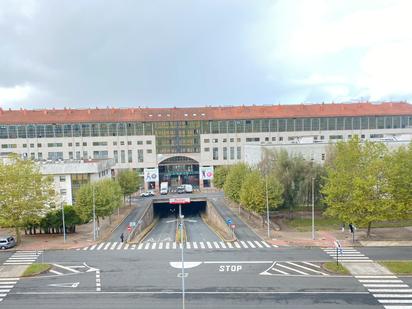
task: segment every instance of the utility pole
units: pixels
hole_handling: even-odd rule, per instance
[[[184,274],[185,276],[184,269],[184,252],[183,233],[183,217],[181,209],[181,204],[179,204],[179,212],[180,224],[179,222],[180,235],[181,255],[181,259],[182,267],[181,271],[182,285],[182,308],[185,309],[185,293]]]
[[[95,194],[94,185],[92,185],[92,191],[93,207],[93,240],[96,241],[96,218],[95,201]]]
[[[66,234],[65,221],[64,208],[64,204],[62,201],[61,205],[62,213],[62,220],[63,228],[64,244],[66,241]]]
[[[315,240],[315,231],[314,214],[314,182],[315,178],[313,176],[312,179],[312,209],[312,239]]]
[[[270,221],[269,210],[268,193],[268,187],[267,174],[265,177],[266,194],[266,199],[267,221],[267,236],[269,240],[270,238]]]

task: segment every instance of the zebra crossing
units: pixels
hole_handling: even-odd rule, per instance
[[[376,298],[379,303],[383,305],[385,309],[412,309],[412,290],[408,284],[394,275],[373,275],[367,276],[363,275],[354,277]]]
[[[338,260],[344,262],[373,262],[371,259],[352,247],[349,247],[345,248],[338,248],[340,249],[332,248],[323,248],[323,251],[331,257],[336,260],[337,258],[337,253],[338,255]]]
[[[323,271],[320,265],[320,263],[316,263],[303,261],[297,262],[299,261],[289,261],[277,262],[275,261],[269,268],[259,275],[288,275],[311,276],[329,276],[329,274]]]
[[[27,251],[20,250],[22,251],[17,251],[5,261],[3,265],[30,265],[37,260],[37,258],[41,255],[43,251],[29,250],[25,250]]]
[[[0,303],[4,300],[7,295],[15,285],[18,282],[19,278],[0,278]]]
[[[169,250],[180,249],[182,245],[176,242],[145,242],[137,244],[133,244],[117,242],[104,242],[76,249],[77,251],[81,250],[88,251],[121,250]],[[246,241],[227,242],[219,241],[208,241],[190,242],[186,242],[184,248],[190,250],[199,250],[222,249],[238,250],[241,249],[265,249],[276,248],[279,246],[270,244],[264,241],[252,240]]]

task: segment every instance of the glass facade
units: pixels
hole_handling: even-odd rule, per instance
[[[85,137],[114,136],[140,136],[155,135],[157,153],[161,154],[180,153],[200,153],[200,134],[250,133],[259,132],[289,132],[312,131],[364,130],[383,129],[399,129],[412,127],[412,116],[398,116],[372,116],[350,117],[316,117],[237,120],[207,120],[173,121],[125,122],[52,124],[0,125],[0,139],[31,138]],[[108,142],[95,142],[92,146],[106,146]]]

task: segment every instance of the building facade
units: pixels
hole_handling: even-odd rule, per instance
[[[13,152],[37,160],[80,160],[113,158],[115,164],[113,170],[132,168],[144,176],[144,170],[153,171],[153,179],[145,179],[145,187],[157,188],[160,182],[167,181],[172,186],[184,183],[190,183],[196,186],[207,187],[211,185],[211,172],[213,167],[232,164],[245,160],[247,145],[287,145],[301,143],[322,144],[344,140],[356,135],[363,139],[379,140],[396,139],[412,134],[412,105],[405,102],[384,102],[380,103],[318,104],[184,108],[156,108],[100,109],[0,110],[0,156]],[[324,160],[324,153],[314,152],[315,160],[320,161]]]

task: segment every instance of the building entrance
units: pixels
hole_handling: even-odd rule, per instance
[[[165,160],[159,163],[159,182],[168,182],[170,187],[173,188],[177,187],[182,184],[190,184],[194,186],[194,188],[198,188],[199,184],[199,163],[191,158],[183,156],[177,156]]]

